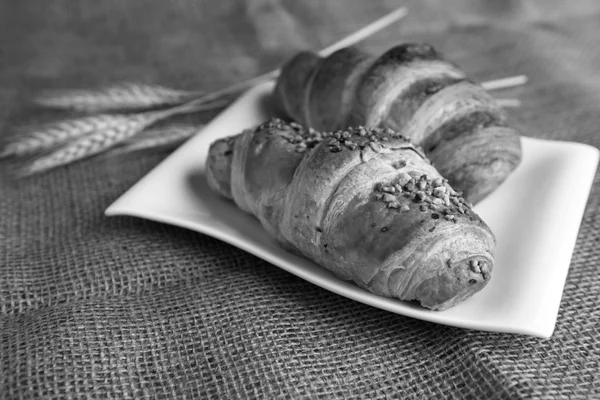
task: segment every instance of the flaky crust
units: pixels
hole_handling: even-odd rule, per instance
[[[268,232],[289,250],[309,258],[337,275],[379,295],[417,301],[434,311],[449,308],[482,289],[489,281],[494,261],[492,253],[495,242],[492,232],[467,203],[436,170],[419,147],[388,130],[360,128],[329,133],[324,133],[272,119],[253,130],[212,143],[207,161],[207,177],[210,187],[218,193],[233,200],[240,208],[256,216]]]
[[[424,44],[403,44],[394,47],[378,56],[367,54],[353,47],[342,49],[325,58],[309,52],[300,53],[284,64],[274,92],[274,103],[279,105],[277,115],[323,131],[330,131],[359,126],[389,128],[404,135],[423,148],[438,170],[447,176],[454,188],[462,191],[465,198],[475,204],[493,191],[517,168],[521,158],[521,147],[518,133],[507,126],[506,117],[493,98],[479,85],[468,80],[463,70],[446,60],[431,46]],[[496,128],[502,128],[501,139],[497,142],[498,135],[488,134],[497,132]],[[473,144],[480,150],[485,146],[484,152],[468,151]],[[457,157],[447,157],[452,152],[461,154],[460,160],[454,161]],[[445,147],[444,155],[436,153],[438,147]]]

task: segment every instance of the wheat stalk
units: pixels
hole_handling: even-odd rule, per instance
[[[175,147],[196,134],[202,129],[203,125],[196,126],[175,126],[162,129],[146,130],[143,135],[137,135],[123,142],[122,146],[115,149],[113,153],[124,153],[151,149]]]
[[[201,92],[185,91],[168,88],[161,86],[127,82],[109,86],[98,90],[65,90],[49,91],[41,94],[32,100],[37,104],[48,108],[59,109],[66,109],[90,112],[145,110],[152,108],[181,104],[202,94]]]
[[[69,164],[75,161],[97,154],[111,147],[115,144],[136,134],[150,124],[157,120],[153,117],[142,114],[140,115],[132,116],[123,123],[113,126],[108,129],[99,130],[79,138],[48,154],[34,158],[32,162],[25,166],[22,171],[23,175],[29,175],[41,172],[63,165]]]
[[[39,151],[50,149],[74,139],[96,131],[106,130],[119,125],[125,124],[130,117],[125,115],[111,114],[105,114],[88,117],[68,120],[50,124],[39,126],[35,128],[27,128],[22,136],[16,136],[9,141],[0,153],[0,158],[11,156],[22,156],[32,154]]]

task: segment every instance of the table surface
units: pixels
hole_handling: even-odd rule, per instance
[[[14,159],[0,162],[0,398],[73,398],[77,397],[342,398],[600,398],[600,205],[598,174],[589,198],[564,291],[555,332],[551,339],[464,330],[420,321],[375,309],[332,294],[216,239],[179,228],[128,217],[104,218],[104,209],[169,154],[166,150],[125,155],[101,156],[31,178],[13,179]],[[377,53],[401,41],[430,41],[477,81],[526,73],[531,80],[526,86],[505,91],[502,96],[519,98],[523,106],[508,111],[513,124],[526,136],[583,142],[600,148],[600,51],[596,43],[600,33],[600,4],[593,0],[576,2],[463,0],[398,1],[394,0],[363,1],[221,0],[126,1],[58,0],[41,2],[0,0],[0,139],[7,139],[19,126],[66,116],[34,108],[30,98],[40,91],[55,88],[87,88],[125,81],[158,84],[174,88],[213,91],[271,70],[300,49],[320,49],[401,5],[409,6],[409,17],[364,41],[360,46]],[[194,123],[208,122],[215,112],[194,115]]]

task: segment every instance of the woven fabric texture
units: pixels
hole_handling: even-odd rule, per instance
[[[198,233],[135,218],[103,216],[103,210],[167,155],[163,152],[102,156],[39,176],[15,180],[9,176],[14,160],[0,162],[0,399],[123,398],[345,398],[588,399],[600,397],[600,177],[596,178],[585,212],[562,299],[555,334],[549,339],[465,330],[420,321],[372,308],[323,290],[223,242]],[[272,69],[299,48],[321,48],[406,2],[411,10],[406,20],[366,40],[362,46],[377,53],[402,40],[429,41],[479,81],[525,73],[531,80],[525,87],[504,92],[503,97],[519,97],[522,107],[508,111],[515,124],[528,136],[576,141],[600,147],[600,15],[594,1],[559,3],[510,1],[501,7],[494,2],[469,0],[449,2],[353,1],[183,1],[163,2],[82,0],[78,2],[0,1],[0,138],[7,136],[14,126],[59,116],[32,108],[26,100],[40,89],[91,86],[131,80],[182,88],[214,90]],[[202,114],[199,118],[207,122],[212,115]]]

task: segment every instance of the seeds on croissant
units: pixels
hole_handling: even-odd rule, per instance
[[[345,140],[343,144],[344,144],[344,146],[350,150],[355,150],[358,146],[357,144],[349,140]]]
[[[401,205],[397,200],[393,200],[387,204],[388,208],[390,208],[397,209],[401,207]]]
[[[382,149],[381,145],[376,142],[372,141],[370,142],[369,143],[369,147],[374,151],[380,153]]]
[[[404,186],[412,179],[410,175],[404,171],[400,173],[398,177],[398,185],[403,186]]]
[[[391,194],[387,193],[383,195],[383,201],[387,203],[394,201],[396,201],[396,197]]]
[[[443,186],[437,186],[433,191],[433,195],[438,198],[442,198],[444,195],[446,191],[445,187]]]

